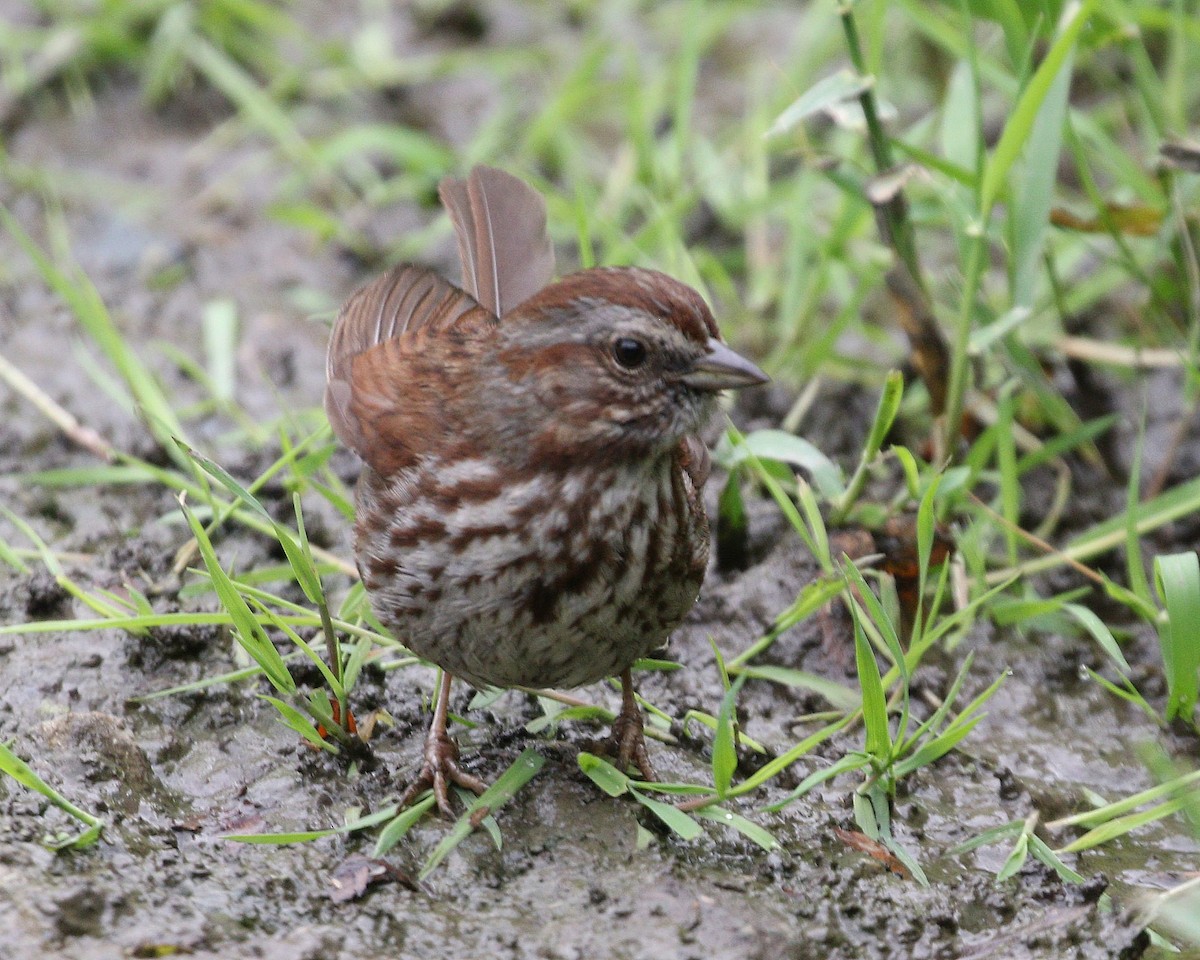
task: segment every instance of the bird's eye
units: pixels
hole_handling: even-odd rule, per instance
[[[629,369],[633,369],[642,365],[646,359],[646,346],[639,340],[628,337],[620,337],[613,343],[613,356],[620,365]]]

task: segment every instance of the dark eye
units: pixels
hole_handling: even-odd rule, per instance
[[[617,362],[624,367],[631,369],[641,366],[646,361],[646,347],[640,340],[628,337],[620,337],[613,343],[613,355]]]

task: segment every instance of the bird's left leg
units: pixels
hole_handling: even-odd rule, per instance
[[[621,673],[622,707],[613,724],[611,739],[616,748],[618,768],[624,773],[632,762],[646,781],[655,782],[657,777],[647,751],[644,736],[644,722],[642,712],[636,701],[631,669],[627,668]]]
[[[449,783],[455,783],[482,795],[487,786],[483,781],[458,766],[458,748],[447,732],[448,704],[453,677],[448,672],[442,672],[434,714],[424,745],[422,770],[404,793],[400,801],[400,808],[405,807],[426,789],[432,788],[439,809],[446,818],[454,818],[448,795]]]

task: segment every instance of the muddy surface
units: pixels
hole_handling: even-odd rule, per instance
[[[1137,894],[1195,866],[1197,847],[1178,823],[1157,824],[1093,853],[1067,859],[1087,880],[1071,886],[1034,862],[1005,884],[994,883],[1006,844],[955,856],[950,849],[984,830],[1038,812],[1047,820],[1082,808],[1084,789],[1112,798],[1153,782],[1134,749],[1160,735],[1138,712],[1080,676],[1083,666],[1102,667],[1095,649],[1080,638],[1007,632],[981,623],[923,670],[922,685],[942,694],[969,651],[975,655],[967,697],[1007,670],[1011,674],[964,748],[906,780],[895,805],[895,832],[930,875],[927,889],[844,844],[834,829],[854,829],[851,777],[839,778],[776,814],[761,809],[860,742],[861,732],[846,732],[735,809],[773,831],[782,848],[770,853],[711,823],[694,842],[667,835],[636,803],[603,795],[579,770],[574,756],[596,730],[566,723],[553,738],[524,732],[540,712],[528,696],[510,692],[483,710],[467,711],[470,693],[460,688],[453,707],[477,725],[459,735],[474,772],[493,779],[528,746],[547,758],[541,773],[500,813],[501,850],[483,832],[470,837],[418,890],[387,884],[348,904],[330,901],[326,878],[347,855],[369,852],[374,837],[353,835],[280,848],[222,841],[226,831],[336,827],[348,809],[384,806],[418,762],[431,670],[367,671],[358,692],[366,708],[385,704],[397,721],[374,738],[372,760],[353,767],[300,746],[249,682],[136,704],[130,698],[235,668],[233,642],[218,629],[36,633],[0,638],[0,736],[71,800],[108,821],[103,842],[84,852],[51,854],[40,839],[74,825],[39,796],[0,777],[0,898],[5,958],[152,956],[169,949],[200,957],[826,958],[1134,958],[1151,955],[1134,910]],[[239,310],[238,401],[258,421],[319,405],[328,313],[367,273],[350,258],[267,216],[280,169],[268,144],[227,146],[218,108],[148,110],[130,79],[114,76],[84,112],[69,114],[53,95],[37,101],[6,146],[12,163],[54,182],[71,248],[127,337],[183,408],[203,395],[161,345],[199,357],[200,311],[213,300],[231,298]],[[61,489],[20,482],[13,473],[95,464],[24,400],[0,389],[0,499],[66,557],[71,576],[94,589],[159,583],[184,535],[170,493],[147,486]],[[640,692],[675,718],[693,707],[716,713],[722,693],[708,638],[732,655],[761,635],[815,573],[806,551],[768,503],[754,505],[748,570],[710,576],[702,599],[670,648],[685,670],[644,676]],[[97,354],[9,237],[0,238],[0,350],[61,404],[123,449],[155,455],[143,426],[101,392],[85,371]],[[760,662],[799,667],[853,685],[853,657],[846,625],[818,617],[782,636]],[[813,729],[795,722],[822,702],[792,688],[754,681],[740,700],[744,731],[777,753]],[[831,454],[852,458],[875,401],[868,393],[832,386],[804,425],[812,441]],[[22,575],[0,570],[0,622],[11,623],[85,615],[44,571]],[[197,438],[244,480],[275,456],[250,450],[219,416],[190,421]],[[707,780],[707,738],[650,747],[664,779]],[[0,198],[39,241],[47,237],[43,203],[26,178],[10,177]],[[399,869],[414,873],[449,826],[427,818],[389,856]],[[217,543],[223,560],[244,569],[271,556],[266,543],[235,531]],[[748,402],[739,419],[765,425],[786,410],[791,396],[777,387]],[[400,206],[369,225],[382,233],[429,222],[432,209]],[[1079,498],[1079,525],[1118,507],[1121,490]],[[314,519],[331,550],[349,556],[349,530],[332,514]],[[211,606],[212,598],[163,596],[163,609]],[[1138,638],[1130,657],[1153,661],[1150,637]],[[594,687],[582,695],[614,706],[614,691]],[[1173,397],[1179,386],[1164,379],[1155,389]],[[447,243],[428,257],[450,263]],[[6,540],[25,542],[0,518]]]

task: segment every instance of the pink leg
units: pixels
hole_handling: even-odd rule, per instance
[[[433,719],[425,740],[423,766],[417,777],[407,789],[401,799],[400,804],[402,808],[408,805],[426,789],[432,788],[439,809],[446,818],[454,818],[448,795],[449,784],[453,783],[471,790],[477,794],[482,794],[487,786],[482,780],[462,770],[458,765],[459,750],[447,731],[448,704],[453,676],[443,672],[438,692]]]

